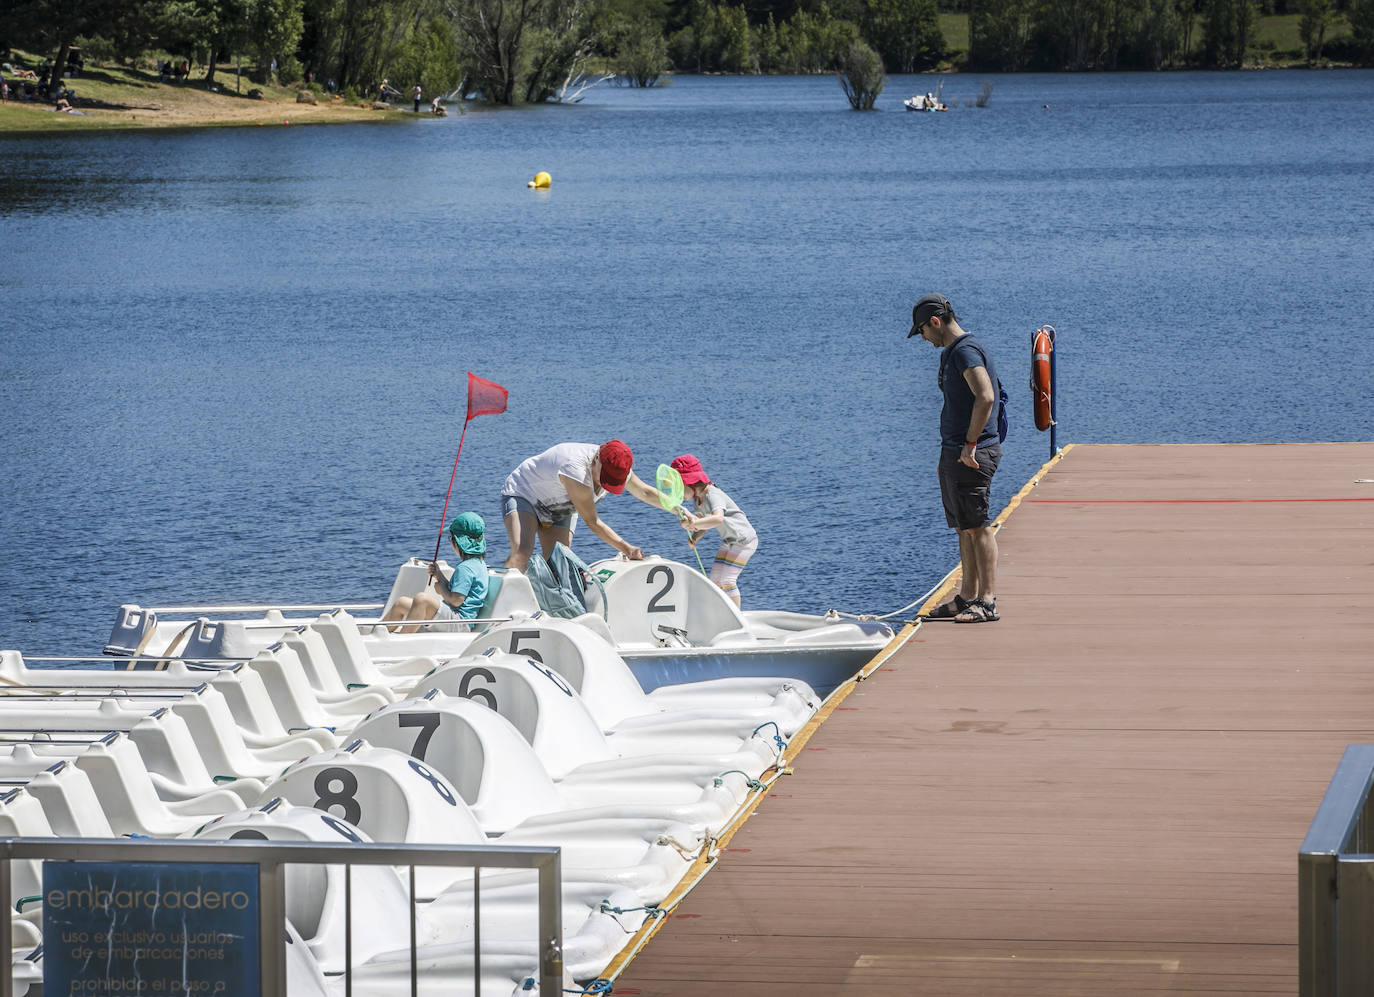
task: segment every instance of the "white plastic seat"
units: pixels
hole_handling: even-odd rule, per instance
[[[421,655],[380,663],[376,661],[359,631],[356,620],[343,610],[334,610],[319,617],[310,627],[322,638],[340,676],[349,686],[368,687],[375,685],[385,685],[395,689],[409,691],[417,676],[435,667],[435,659]],[[376,643],[382,643],[386,640],[380,634],[391,636],[384,628],[377,628],[379,635]],[[470,640],[470,634],[464,634],[464,641]]]
[[[737,774],[725,775],[690,765],[617,766],[614,776],[596,766],[583,766],[555,785],[532,748],[504,717],[469,699],[432,694],[424,699],[402,701],[375,713],[356,728],[355,736],[417,756],[450,780],[488,834],[507,831],[534,816],[560,814],[567,820],[571,810],[584,817],[635,816],[679,821],[696,830],[723,823],[737,808],[747,793],[745,778]]]
[[[469,845],[486,843],[486,836],[466,804],[445,778],[422,762],[394,749],[374,746],[358,738],[344,748],[317,753],[290,766],[261,793],[261,804],[277,797],[295,805],[315,808],[338,817],[365,832],[372,841],[385,842]],[[468,870],[456,867],[416,868],[417,889],[421,897],[433,897],[456,880],[468,877]]]
[[[269,740],[267,744],[256,738],[249,744],[250,735],[234,723],[222,699],[211,689],[199,695],[186,698],[170,707],[170,711],[183,719],[208,772],[216,782],[226,779],[270,779],[285,765],[338,743],[338,736],[324,728],[310,728],[284,741]]]
[[[287,919],[304,940],[320,969],[327,975],[345,970],[345,881],[343,865],[291,864],[285,866]],[[391,866],[357,865],[351,871],[353,908],[352,942],[354,967],[380,953],[409,947],[409,899],[404,884]],[[367,835],[340,819],[312,808],[294,806],[276,799],[257,809],[231,812],[204,825],[190,835],[203,840],[224,840],[247,837],[286,841],[370,841]]]
[[[803,681],[773,678],[738,678],[668,687],[646,694],[622,658],[606,642],[575,622],[537,614],[528,619],[501,624],[478,636],[469,647],[468,655],[478,654],[491,648],[534,658],[563,677],[578,692],[604,731],[693,719],[733,720],[746,738],[758,725],[776,721],[784,737],[796,732],[816,710],[820,701]]]
[[[15,687],[36,686],[57,690],[107,689],[128,688],[143,693],[165,693],[170,697],[184,693],[208,683],[223,696],[238,725],[257,748],[291,739],[264,684],[261,674],[239,663],[218,667],[204,667],[177,660],[169,661],[164,669],[117,670],[86,668],[28,669],[17,651],[0,652],[0,680]]]
[[[12,788],[0,795],[0,837],[56,837],[41,802],[25,788]],[[11,894],[16,905],[25,898],[41,897],[42,891],[41,861],[35,859],[11,859]],[[35,901],[30,908],[29,904],[12,918],[12,924],[22,920],[34,924],[41,924],[41,906]]]
[[[336,703],[324,704],[311,688],[295,652],[274,644],[247,661],[247,667],[259,673],[288,732],[295,733],[316,729],[332,732],[338,726],[346,727],[368,712],[389,702],[388,698],[373,693],[365,692]]]
[[[234,794],[245,807],[257,798],[264,783],[259,779],[227,772],[210,772],[190,726],[184,715],[173,709],[156,718],[145,718],[128,731],[129,738],[138,748],[159,797],[169,801],[184,801],[218,789]]]
[[[681,562],[651,556],[637,562],[616,558],[598,561],[590,566],[601,579],[605,595],[607,623],[618,647],[658,647],[684,643],[689,646],[707,646],[726,633],[747,632],[746,621],[732,601],[705,575]],[[594,589],[589,594],[589,610],[601,610],[601,594]]]
[[[509,720],[534,750],[553,780],[561,780],[574,770],[596,763],[643,765],[647,758],[714,765],[718,771],[739,768],[758,777],[776,756],[771,740],[740,734],[737,724],[713,720],[658,724],[645,731],[603,734],[581,697],[559,673],[533,659],[489,649],[484,654],[453,660],[423,678],[414,691],[418,697],[432,690],[451,696],[465,696],[490,707]]]
[[[168,803],[159,797],[135,744],[124,733],[113,733],[92,745],[75,760],[74,766],[88,776],[101,810],[116,834],[140,833],[156,837],[175,836],[204,823],[207,819],[241,807],[238,796],[223,790],[215,790],[185,801]]]
[[[57,762],[28,781],[25,788],[41,805],[46,819],[54,836],[108,838],[116,835],[86,772],[76,767],[73,762],[63,760]]]
[[[312,625],[293,629],[281,638],[280,644],[295,652],[305,671],[313,688],[324,703],[346,701],[361,691],[375,694],[391,702],[401,698],[393,689],[396,680],[388,681],[378,673],[372,683],[350,682],[343,677],[331,651],[322,634]]]

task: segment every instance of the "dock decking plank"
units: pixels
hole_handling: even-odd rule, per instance
[[[1291,993],[1296,991],[1296,851],[1346,744],[1374,740],[1374,616],[1366,604],[1374,585],[1374,487],[1353,481],[1374,476],[1374,443],[1256,446],[1073,447],[1028,496],[1000,533],[999,624],[974,626],[928,624],[833,713],[702,881],[614,984],[616,994],[924,994]]]

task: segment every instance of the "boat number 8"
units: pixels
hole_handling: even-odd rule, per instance
[[[314,788],[318,797],[313,806],[316,810],[327,811],[336,806],[341,807],[343,811],[341,815],[344,821],[356,825],[361,820],[361,807],[356,798],[358,783],[356,775],[349,770],[341,767],[330,767],[319,772],[314,782]],[[332,788],[337,783],[340,788],[336,791]]]
[[[651,597],[646,610],[649,613],[670,613],[675,612],[675,606],[671,604],[661,604],[661,600],[672,590],[675,578],[672,569],[665,565],[654,565],[647,573],[646,580],[651,587],[654,583],[655,577],[661,573],[666,577],[662,588]]]
[[[342,819],[353,825],[361,824],[362,808],[356,797],[358,782],[356,775],[350,770],[340,767],[332,767],[323,770],[316,776],[314,787],[318,797],[314,805],[314,809],[326,811],[325,821],[341,833],[355,841],[360,840],[326,814],[331,807],[337,806],[343,809]],[[426,767],[413,759],[409,759],[408,764],[421,778],[430,783],[441,798],[452,807],[457,805],[453,792],[445,785]],[[335,783],[339,787],[336,792]]]

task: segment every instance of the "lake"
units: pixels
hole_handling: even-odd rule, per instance
[[[1060,444],[1374,439],[1374,128],[1374,72],[892,77],[875,113],[850,112],[835,78],[681,77],[649,91],[599,86],[579,104],[375,124],[0,138],[0,207],[5,245],[0,474],[0,646],[37,654],[98,654],[120,603],[380,601],[403,558],[432,554],[463,419],[468,369],[510,389],[509,412],[469,424],[449,514],[472,508],[488,520],[490,565],[506,556],[498,496],[504,476],[523,458],[561,440],[627,440],[643,476],[678,453],[693,452],[758,527],[762,546],[741,579],[745,607],[888,613],[927,591],[958,559],[937,495],[937,351],[906,335],[915,298],[939,289],[992,351],[1011,399],[1012,425],[993,503],[999,510],[1049,455],[1048,436],[1033,430],[1027,381],[1031,332],[1045,322],[1059,330]],[[601,503],[606,521],[647,551],[695,563],[675,520],[625,495]],[[900,99],[942,83],[947,114],[904,114]],[[583,526],[573,546],[589,560],[610,552]],[[554,177],[547,192],[525,187],[541,169]],[[984,82],[995,86],[987,108],[971,106]],[[1206,578],[1180,580],[1206,597]]]

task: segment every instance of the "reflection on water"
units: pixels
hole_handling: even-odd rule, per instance
[[[431,551],[462,421],[468,368],[510,388],[509,413],[474,421],[465,440],[452,506],[482,512],[492,531],[491,564],[505,556],[497,499],[503,477],[520,459],[558,440],[625,438],[647,466],[693,451],[758,526],[763,543],[741,580],[747,607],[894,610],[929,588],[957,557],[935,491],[936,353],[905,335],[914,298],[939,288],[995,352],[1013,402],[1013,429],[994,499],[1000,507],[1046,457],[1047,439],[1032,430],[1026,382],[1030,331],[1047,321],[1059,327],[1064,441],[1364,440],[1374,436],[1370,347],[1374,75],[1341,73],[1000,76],[989,108],[904,115],[900,97],[930,88],[928,78],[893,78],[875,115],[850,113],[833,78],[684,78],[650,92],[600,88],[578,106],[477,113],[390,127],[254,128],[0,139],[5,353],[0,372],[7,426],[0,449],[0,646],[70,654],[99,648],[119,602],[371,600],[382,597],[401,558]],[[616,530],[652,551],[695,563],[672,519],[626,497],[602,504]],[[950,77],[943,95],[956,104],[978,92],[981,77]],[[576,547],[591,558],[608,550],[583,528]],[[524,186],[539,169],[554,176],[548,192]]]

